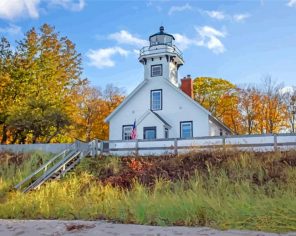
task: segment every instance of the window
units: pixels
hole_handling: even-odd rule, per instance
[[[152,65],[151,68],[151,77],[162,76],[162,65],[160,64],[158,65]]]
[[[144,137],[142,138],[147,139],[156,139],[156,127],[144,127],[144,133],[143,131]]]
[[[183,121],[185,122],[180,122],[180,137],[185,139],[188,138],[192,138],[193,136],[193,130],[192,121]]]
[[[133,127],[133,125],[124,125],[122,128],[122,139],[125,140],[131,140],[131,135]]]
[[[157,110],[161,110],[162,108],[162,90],[152,90],[151,93],[151,109],[152,111]]]
[[[164,133],[165,139],[168,139],[169,137],[169,132],[168,128],[165,128]]]
[[[220,136],[223,136],[223,131],[221,127],[219,131],[221,132],[219,132]]]

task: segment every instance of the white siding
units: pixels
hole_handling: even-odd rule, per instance
[[[198,107],[169,85],[160,77],[153,77],[127,102],[110,120],[110,140],[122,140],[122,125],[126,125],[133,124],[134,120],[139,118],[145,114],[150,108],[150,90],[162,89],[163,105],[162,110],[156,112],[172,127],[169,131],[169,138],[180,138],[180,121],[193,121],[193,137],[204,136],[209,136],[209,127],[208,114],[203,109]],[[164,138],[164,131],[163,124],[157,119],[153,118],[150,114],[143,122],[137,129],[138,134],[138,138],[143,139],[143,133],[142,133],[144,125],[151,126],[157,126],[157,138]],[[149,118],[154,119],[149,121]]]
[[[176,86],[178,86],[177,78],[178,78],[177,66],[172,62],[169,62],[168,64],[166,57],[162,55],[163,56],[155,57],[154,57],[152,62],[152,58],[147,58],[147,62],[145,66],[144,64],[144,78],[147,79],[157,79],[161,77],[162,77],[165,79],[169,80]],[[156,77],[151,77],[151,66],[153,65],[157,65],[161,63],[163,71],[162,76]]]

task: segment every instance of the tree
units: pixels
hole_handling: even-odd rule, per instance
[[[14,111],[7,121],[13,131],[13,138],[12,143],[16,142],[17,140],[21,143],[30,142],[35,143],[38,141],[48,143],[57,135],[68,125],[70,124],[69,118],[67,116],[61,109],[52,105],[50,101],[48,101],[41,99],[37,101],[35,99],[28,102],[27,106],[16,109]]]
[[[228,81],[223,79],[214,78],[206,77],[198,77],[193,81],[194,93],[194,99],[211,112],[215,116],[220,119],[236,133],[240,133],[239,120],[240,115],[238,111],[238,95],[237,97],[238,90],[236,86]]]
[[[87,141],[97,138],[103,140],[108,139],[109,132],[108,125],[104,121],[105,118],[120,104],[124,97],[123,92],[118,88],[112,85],[107,85],[103,91],[99,88],[91,87],[88,83],[83,86],[79,86],[73,94],[73,99],[76,103],[76,107],[75,112],[72,113],[72,119],[74,123],[74,126],[72,130],[72,136]]]
[[[67,108],[71,102],[69,98],[72,90],[83,83],[80,77],[81,73],[81,55],[76,51],[75,46],[67,37],[61,37],[55,32],[54,27],[45,24],[41,27],[39,32],[33,28],[26,33],[25,38],[17,43],[16,51],[13,57],[13,69],[9,73],[11,81],[10,88],[10,97],[13,102],[9,107],[7,113],[9,118],[5,124],[10,130],[6,131],[14,134],[12,141],[19,142],[28,142],[51,141],[69,122],[67,112]],[[44,120],[40,123],[35,120]],[[49,133],[46,136],[45,131]]]
[[[287,120],[288,116],[287,107],[284,101],[282,93],[281,94],[282,85],[276,84],[276,83],[272,81],[270,76],[269,76],[264,79],[263,84],[263,95],[261,101],[262,106],[263,104],[261,111],[264,116],[262,120],[265,124],[265,132],[268,133],[278,133],[287,128]]]
[[[0,42],[0,119],[1,135],[1,144],[6,143],[8,136],[7,137],[8,128],[6,122],[9,115],[8,114],[8,109],[7,109],[11,104],[13,101],[13,99],[11,95],[11,89],[12,82],[11,73],[13,69],[13,55],[12,51],[10,47],[10,44],[7,39],[3,37]]]
[[[261,118],[260,119],[261,107],[262,107],[261,100],[262,95],[260,91],[253,86],[247,86],[246,88],[242,89],[240,89],[239,98],[239,111],[241,115],[241,117],[243,128],[243,133],[251,134],[258,133],[258,126],[260,122]]]
[[[289,89],[283,92],[283,96],[284,102],[287,108],[288,122],[290,127],[290,131],[293,133],[295,133],[295,124],[296,106],[296,87],[290,87]]]

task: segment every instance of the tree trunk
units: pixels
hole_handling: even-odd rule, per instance
[[[47,138],[46,143],[50,143],[50,142],[52,139],[53,138],[57,135],[59,134],[59,130],[56,130],[54,134],[53,134]]]
[[[1,144],[6,144],[8,138],[7,133],[7,126],[5,125],[3,125],[2,132],[2,137]]]

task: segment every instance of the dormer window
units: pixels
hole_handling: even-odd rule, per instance
[[[160,64],[156,65],[152,65],[151,68],[151,77],[162,76],[162,65]]]

